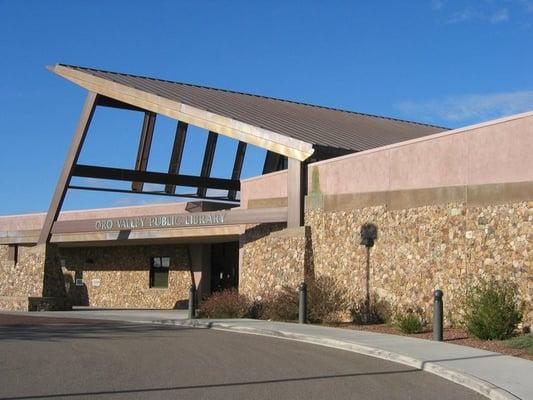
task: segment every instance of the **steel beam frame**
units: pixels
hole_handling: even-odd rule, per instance
[[[86,137],[88,129],[94,113],[98,98],[98,94],[94,92],[89,91],[76,128],[60,175],[50,205],[39,237],[38,244],[44,244],[49,242],[51,235],[51,231],[54,223],[57,219],[65,197],[67,189],[71,180],[73,168],[76,164]]]
[[[209,130],[208,138],[206,144],[204,156],[200,176],[206,178],[210,176],[211,171],[215,153],[218,134]],[[204,197],[206,194],[208,188],[204,186],[199,186],[197,192],[199,197]]]
[[[240,180],[245,154],[247,146],[247,143],[239,141],[235,157],[235,159],[231,179],[234,180]],[[230,190],[228,193],[228,198],[231,200],[235,200],[237,191],[235,190]]]
[[[170,174],[179,174],[185,143],[188,128],[188,124],[178,120],[175,136],[168,172]],[[176,189],[176,185],[168,184],[165,187],[165,192],[168,194],[174,194]]]
[[[148,163],[153,135],[154,127],[155,129],[156,114],[151,112],[145,112],[140,138],[135,166],[135,170],[140,171],[146,171]],[[140,181],[133,181],[132,184],[132,190],[135,191],[142,192],[144,183]]]
[[[79,164],[74,166],[71,176],[81,177],[103,179],[123,181],[135,181],[145,183],[164,184],[172,184],[180,186],[195,187],[202,187],[225,190],[240,190],[240,182],[229,179],[208,177],[200,177],[188,175],[174,174],[146,171],[139,171],[127,169],[115,168]]]

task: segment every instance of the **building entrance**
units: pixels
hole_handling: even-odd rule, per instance
[[[238,258],[239,246],[238,242],[227,242],[221,243],[212,244],[211,253],[211,292],[221,291],[225,289],[236,288],[238,287]]]

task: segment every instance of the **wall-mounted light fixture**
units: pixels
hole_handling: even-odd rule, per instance
[[[366,224],[362,225],[360,230],[361,240],[360,244],[365,246],[368,248],[373,247],[374,245],[375,240],[377,240],[377,227],[375,224],[369,223],[364,223]]]

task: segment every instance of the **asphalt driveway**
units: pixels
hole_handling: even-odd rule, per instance
[[[164,326],[107,321],[19,316],[0,314],[0,400],[15,399],[275,399],[441,399],[482,399],[483,397],[465,388],[426,372],[375,358],[313,345],[258,336],[203,329],[192,329]]]

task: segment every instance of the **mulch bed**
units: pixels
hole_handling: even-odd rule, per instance
[[[453,344],[467,346],[481,349],[489,351],[502,353],[508,355],[527,359],[533,361],[533,355],[529,353],[524,349],[516,349],[508,347],[503,341],[485,341],[469,336],[467,332],[458,328],[448,328],[444,330],[444,341]],[[395,327],[383,324],[369,325],[357,325],[349,323],[330,325],[332,326],[356,330],[398,335],[430,340],[432,339],[432,332],[430,331],[414,334],[405,334]]]

